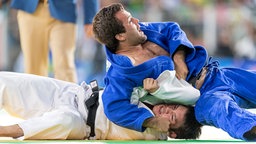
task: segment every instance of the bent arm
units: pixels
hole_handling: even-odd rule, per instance
[[[157,79],[159,85],[159,89],[149,95],[140,96],[140,101],[146,102],[151,104],[154,105],[162,103],[178,103],[188,105],[194,105],[195,103],[198,99],[200,95],[200,91],[191,86],[191,85],[184,80],[182,79],[180,80],[175,77],[175,71],[171,71],[167,70],[162,73],[161,74]],[[144,91],[146,90],[141,90]]]
[[[193,45],[188,39],[185,32],[181,29],[178,23],[174,22],[154,22],[156,23],[148,22],[142,22],[141,24],[140,22],[141,29],[147,36],[148,40],[156,43],[159,45],[168,52],[170,53],[170,57],[172,58],[174,54],[180,46],[184,46],[185,49],[184,50],[189,54],[193,51],[195,50]]]
[[[147,109],[134,104],[131,104],[130,101],[132,90],[134,86],[132,82],[127,79],[109,77],[104,81],[110,81],[106,83],[106,86],[103,93],[102,98],[104,109],[104,111],[109,120],[120,126],[122,126],[126,128],[135,130],[141,132],[145,130],[145,128],[143,125],[144,121],[149,118],[154,117],[154,115]],[[124,86],[125,83],[125,88]]]
[[[179,79],[186,79],[187,77],[188,72],[188,68],[185,61],[186,55],[186,46],[181,45],[181,47],[180,45],[175,53],[174,52],[173,59],[174,63],[176,72],[176,77]]]
[[[177,71],[176,76],[180,79],[186,79],[189,72],[186,62],[190,60],[191,58],[191,54],[193,54],[195,50],[194,46],[193,45],[188,39],[185,33],[180,27],[178,23],[172,22],[162,22],[160,23],[142,23],[141,25],[141,29],[144,30],[148,37],[148,40],[151,41],[155,42],[168,52],[170,53],[170,57],[172,58],[175,65],[175,70]],[[160,37],[161,38],[156,38],[156,37]]]
[[[156,23],[148,22],[149,23],[144,22],[140,23],[141,29],[147,36],[148,40],[153,42],[157,44],[170,53],[170,57],[173,58],[176,53],[179,49],[179,47],[180,47],[184,48],[185,52],[185,63],[187,67],[188,71],[186,78],[187,81],[191,76],[196,76],[196,74],[200,71],[204,64],[207,57],[207,53],[204,47],[200,46],[194,46],[188,39],[185,33],[176,22],[154,22]],[[185,77],[186,71],[186,67],[181,68],[182,72],[178,72],[179,70],[177,72]],[[175,64],[175,70],[179,65],[181,64]]]

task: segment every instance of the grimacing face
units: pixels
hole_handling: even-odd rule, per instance
[[[131,45],[136,45],[144,43],[147,39],[147,37],[144,33],[144,32],[140,30],[139,21],[139,20],[133,17],[132,16],[129,12],[125,10],[120,10],[122,11],[117,12],[115,16],[116,16],[116,18],[120,20],[125,28],[126,32],[124,34],[127,42]]]
[[[182,105],[174,104],[158,104],[160,105],[155,105],[152,110],[155,115],[156,116],[160,117],[164,117],[168,118],[171,124],[170,125],[171,128],[179,128],[184,124],[185,120],[185,114],[187,113],[188,109],[188,108]]]

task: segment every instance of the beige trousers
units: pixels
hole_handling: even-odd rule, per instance
[[[21,45],[24,57],[25,72],[28,73],[45,76],[48,76],[49,50],[50,48],[52,54],[54,77],[63,80],[73,82],[77,82],[77,78],[74,58],[75,52],[75,24],[62,22],[51,17],[48,7],[48,3],[39,3],[37,10],[32,14],[27,13],[23,11],[18,11],[18,15],[17,15],[20,33]]]

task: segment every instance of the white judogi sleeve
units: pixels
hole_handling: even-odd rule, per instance
[[[157,79],[159,85],[159,89],[155,91],[156,92],[150,94],[141,87],[138,87],[134,88],[131,99],[131,103],[136,104],[138,103],[138,101],[146,102],[153,105],[163,103],[178,103],[186,105],[194,105],[195,103],[198,99],[200,95],[200,91],[196,89],[191,85],[183,79],[179,80],[175,75],[176,71],[171,71],[167,70],[163,72],[162,72],[158,78]]]

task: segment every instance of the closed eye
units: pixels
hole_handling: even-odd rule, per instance
[[[173,109],[174,110],[176,110],[179,106],[180,105],[175,105]]]
[[[176,116],[177,115],[173,114],[171,116],[171,121],[174,122],[176,121]]]

